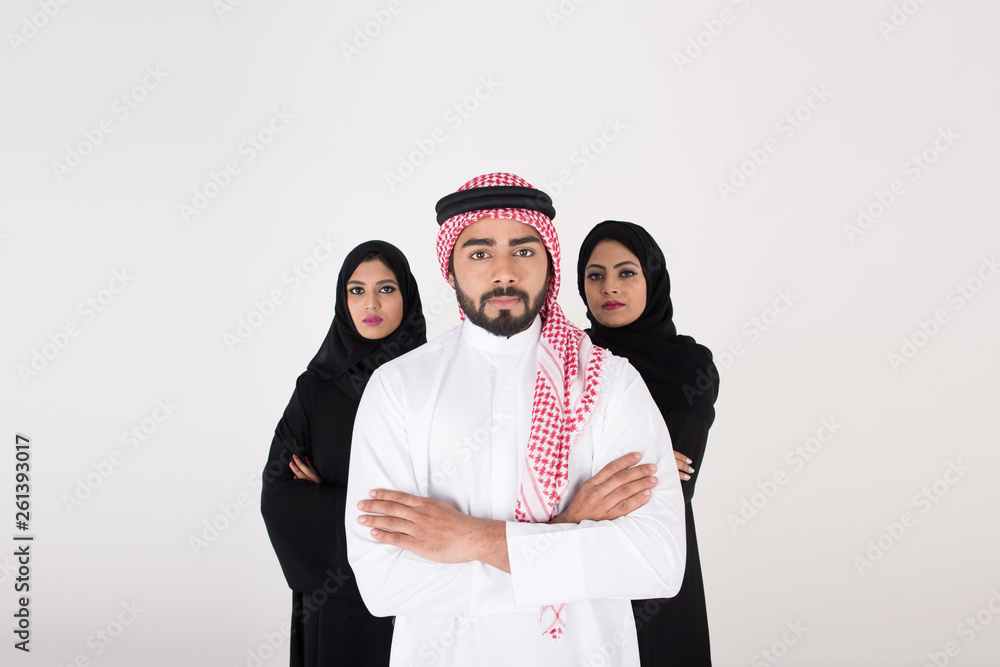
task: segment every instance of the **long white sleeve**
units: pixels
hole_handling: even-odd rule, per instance
[[[347,533],[348,558],[364,601],[371,613],[378,616],[396,615],[471,616],[511,613],[516,611],[510,575],[480,562],[453,564],[435,563],[397,547],[384,544],[371,537],[369,528],[358,523],[358,501],[369,498],[370,491],[377,488],[397,490],[416,495],[426,495],[427,482],[417,482],[414,459],[421,460],[418,446],[409,442],[403,406],[382,373],[376,371],[367,385],[356,416],[352,445],[345,521]]]

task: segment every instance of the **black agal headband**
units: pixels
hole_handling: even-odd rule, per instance
[[[472,211],[496,209],[525,209],[539,212],[551,219],[555,218],[555,210],[550,197],[542,191],[532,188],[517,186],[488,186],[459,191],[441,198],[436,205],[437,221],[439,225],[449,218]]]

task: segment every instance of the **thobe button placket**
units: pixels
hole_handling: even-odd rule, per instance
[[[512,490],[517,491],[517,447],[515,425],[515,410],[518,393],[516,369],[524,353],[513,352],[497,354],[497,380],[492,401],[491,429],[492,437],[491,453],[493,485],[491,499],[493,519],[508,520],[513,518],[513,507],[510,502]]]

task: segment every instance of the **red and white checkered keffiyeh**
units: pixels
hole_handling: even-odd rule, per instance
[[[447,279],[449,258],[462,229],[484,218],[511,219],[530,225],[538,231],[552,259],[552,270],[540,314],[543,319],[527,455],[526,470],[518,494],[514,517],[520,522],[546,522],[552,518],[568,484],[569,454],[571,446],[582,431],[592,413],[598,397],[606,351],[592,344],[585,332],[569,322],[557,302],[560,280],[560,246],[552,220],[541,212],[516,208],[471,211],[449,218],[441,224],[437,240],[437,251],[442,273]],[[514,174],[494,173],[477,177],[462,186],[459,191],[490,186],[509,186],[534,187]],[[542,607],[540,618],[543,632],[557,639],[565,633],[565,620],[561,617],[565,604]]]

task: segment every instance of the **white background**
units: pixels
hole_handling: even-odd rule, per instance
[[[362,239],[385,238],[405,250],[419,279],[432,338],[458,322],[453,297],[434,267],[434,202],[477,174],[511,170],[554,196],[564,254],[562,302],[572,320],[585,324],[574,276],[578,244],[594,224],[608,218],[635,221],[651,231],[669,256],[676,324],[715,350],[724,378],[695,504],[716,665],[774,664],[759,652],[768,648],[789,665],[922,665],[954,641],[950,665],[993,665],[1000,650],[1000,586],[995,429],[999,281],[988,261],[1000,250],[995,201],[1000,60],[996,36],[1000,6],[987,0],[909,0],[897,7],[885,0],[690,2],[400,2],[328,2],[73,1],[46,18],[38,0],[8,0],[0,13],[0,336],[0,438],[0,567],[0,664],[68,665],[79,656],[95,665],[225,665],[286,665],[290,597],[257,510],[260,473],[276,422],[332,318],[336,275],[345,253]],[[32,655],[13,650],[14,434],[32,438]],[[824,418],[842,425],[806,462],[785,458],[817,434]],[[132,448],[122,434],[151,420],[159,398],[178,407]],[[111,644],[94,639],[133,601],[142,611]],[[864,229],[850,230],[862,206],[876,211],[894,179],[900,194]],[[933,503],[918,499],[953,464],[964,473],[938,484]],[[310,261],[320,238],[339,245],[327,261]],[[222,189],[212,179],[231,161],[240,169]],[[259,134],[270,142],[250,160],[244,141]],[[251,314],[276,289],[282,300],[263,316]],[[276,111],[293,116],[277,133],[264,132]],[[906,511],[915,521],[895,538],[887,531]],[[940,309],[945,320],[925,336],[920,326]],[[770,311],[781,290],[792,297],[784,313]],[[259,323],[233,344],[241,318]],[[980,612],[981,631],[959,626]],[[296,284],[292,265],[314,269]],[[206,540],[211,521],[226,528]],[[86,299],[105,301],[89,316]],[[926,171],[911,161],[927,151]],[[739,183],[724,197],[719,182]],[[903,356],[904,337],[919,345]]]

